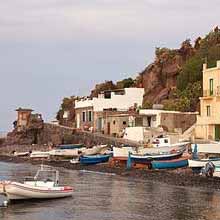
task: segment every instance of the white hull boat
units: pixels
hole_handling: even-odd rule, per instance
[[[43,199],[62,198],[72,196],[73,190],[71,187],[66,187],[50,186],[46,184],[39,186],[35,186],[27,182],[23,184],[21,183],[16,182],[12,182],[6,185],[5,186],[5,193],[8,199],[10,200],[14,200],[33,199]],[[37,185],[40,183],[36,184]]]
[[[89,156],[89,155],[104,154],[108,149],[107,145],[97,145],[99,146],[95,146],[91,148],[82,149],[82,155]]]
[[[48,151],[47,152],[39,151],[35,151],[30,154],[30,158],[49,158],[50,155]]]
[[[81,148],[79,149],[56,149],[49,152],[50,157],[51,156],[60,157],[70,158],[79,156],[83,150],[84,149],[86,148]]]
[[[212,162],[215,166],[220,166],[220,158],[216,159],[202,159],[198,160],[200,159],[197,160],[189,159],[188,162],[190,168],[201,168],[205,167],[205,166],[208,162]]]
[[[38,199],[49,199],[62,198],[72,196],[73,192],[73,188],[70,186],[60,186],[59,183],[59,171],[55,170],[48,166],[41,165],[41,167],[38,171],[34,178],[29,178],[22,183],[16,182],[1,182],[1,188],[0,188],[8,200],[17,200]],[[46,173],[47,175],[46,180],[45,177]],[[54,179],[49,179],[52,177]]]
[[[23,157],[28,156],[32,153],[28,152],[17,152],[15,151],[13,155],[17,157]]]
[[[186,146],[190,143],[186,142],[183,142],[185,143],[179,143],[171,145],[168,147],[154,147],[150,148],[138,147],[120,147],[122,148],[117,147],[113,147],[113,157],[128,157],[130,151],[131,154],[145,155],[148,154],[165,154],[170,152],[183,151],[183,149],[186,149]]]

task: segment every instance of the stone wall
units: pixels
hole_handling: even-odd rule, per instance
[[[139,143],[120,138],[116,138],[108,136],[101,134],[88,132],[76,131],[72,137],[73,144],[74,143],[79,143],[84,144],[87,146],[92,146],[102,144],[113,145],[118,146],[116,145],[128,144],[126,145],[136,146],[140,145]]]

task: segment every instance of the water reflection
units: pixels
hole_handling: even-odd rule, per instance
[[[62,170],[61,175],[61,179],[63,183],[74,186],[75,190],[73,198],[45,201],[33,201],[11,205],[6,209],[0,209],[0,219],[7,220],[15,220],[19,219],[26,220],[59,220],[63,219],[84,220],[108,220],[125,219],[129,220],[140,219],[156,220],[173,219],[177,220],[179,219],[196,220],[200,219],[209,220],[220,219],[220,195],[218,192],[201,190],[193,188],[181,187],[174,187],[149,181],[138,180],[130,178],[89,173],[85,173],[77,171]],[[0,163],[1,168],[0,173],[0,179],[6,178],[21,179],[25,176],[35,174],[37,167],[26,164],[14,164]]]

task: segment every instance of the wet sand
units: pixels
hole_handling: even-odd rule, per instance
[[[99,172],[112,173],[117,175],[124,176],[137,179],[143,179],[151,181],[157,183],[155,182],[165,183],[170,185],[191,187],[206,188],[216,190],[220,190],[220,178],[215,177],[209,178],[195,174],[193,174],[190,168],[181,168],[173,170],[156,170],[140,169],[136,169],[132,168],[131,170],[127,170],[126,167],[111,167],[108,163],[95,165],[91,165],[87,166],[78,164],[72,164],[68,161],[50,161],[44,160],[43,164],[50,165],[56,167],[62,167],[67,169],[76,170],[83,170]],[[43,160],[35,160],[28,158],[17,157],[0,155],[0,161],[6,162],[19,163],[30,163],[35,165],[38,164],[42,164],[42,161]]]

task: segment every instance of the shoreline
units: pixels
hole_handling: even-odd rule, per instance
[[[111,167],[108,163],[104,164],[92,165],[87,166],[78,164],[72,164],[68,161],[50,161],[44,160],[43,162],[44,164],[56,167],[63,168],[70,170],[82,170],[115,174],[124,177],[129,177],[137,179],[142,179],[151,181],[157,183],[164,183],[173,186],[190,187],[194,187],[204,189],[210,189],[220,191],[220,178],[215,177],[209,178],[202,176],[196,175],[192,173],[191,169],[187,168],[181,168],[173,170],[158,170],[136,169],[132,168],[131,170],[128,170],[124,167]],[[35,165],[42,164],[42,160],[35,160],[28,158],[17,157],[2,155],[0,155],[0,162],[19,163],[29,163]]]

